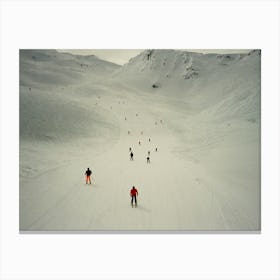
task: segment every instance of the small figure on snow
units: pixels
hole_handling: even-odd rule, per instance
[[[141,145],[141,141],[139,141],[138,144]]]
[[[158,150],[157,146],[155,149],[155,152],[159,151]]]
[[[129,149],[130,153],[132,150],[131,146]]]
[[[130,131],[128,131],[128,136],[130,133]]]
[[[149,137],[148,141],[151,142],[151,139]]]
[[[147,160],[148,165],[150,162],[150,157],[148,155]]]
[[[148,156],[150,156],[150,151],[148,151]]]
[[[137,207],[137,201],[138,191],[133,185],[133,187],[130,191],[131,201],[131,205],[133,208],[133,200],[135,203],[135,207]]]
[[[86,177],[86,183],[87,185],[89,181],[89,184],[91,184],[91,180],[90,175],[91,177],[92,172],[88,167],[85,173]]]
[[[131,152],[130,155],[130,160],[134,161],[133,160],[133,152]]]

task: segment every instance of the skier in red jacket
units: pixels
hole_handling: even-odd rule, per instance
[[[136,188],[133,186],[133,187],[130,191],[131,201],[131,205],[133,208],[133,199],[135,202],[135,207],[137,207],[137,199],[136,197],[138,196],[138,192]]]

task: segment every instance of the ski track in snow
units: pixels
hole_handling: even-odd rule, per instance
[[[31,188],[32,197],[22,197],[21,206],[21,214],[23,215],[21,228],[25,230],[121,230],[209,230],[217,228],[229,229],[220,204],[218,195],[202,180],[195,176],[199,171],[195,165],[180,160],[172,151],[176,145],[176,141],[164,123],[155,125],[156,119],[143,109],[147,106],[140,98],[136,106],[132,104],[120,105],[114,104],[112,109],[122,126],[121,135],[118,142],[104,153],[91,158],[89,149],[87,162],[92,162],[91,167],[93,172],[91,185],[85,185],[85,180],[82,175],[86,167],[83,159],[71,164],[62,166],[39,175],[31,180],[24,181],[22,188]],[[139,192],[138,207],[131,209],[129,191],[134,184]],[[129,160],[129,147],[132,147],[134,154],[134,161]],[[146,164],[147,151],[151,151],[151,164]],[[129,111],[125,122],[123,111],[127,112],[128,107]],[[158,146],[158,153],[154,148]],[[151,143],[147,139],[151,137]],[[140,139],[141,145],[137,144]],[[126,133],[130,130],[131,134]]]
[[[83,160],[74,164],[65,165],[44,173],[31,180],[26,180],[21,187],[32,189],[33,197],[23,198],[21,202],[21,212],[24,217],[30,217],[30,221],[20,226],[26,230],[171,230],[183,230],[188,218],[192,220],[191,214],[196,212],[192,205],[188,212],[183,211],[188,200],[179,195],[185,187],[189,196],[193,198],[194,193],[198,198],[200,191],[194,182],[190,180],[187,169],[181,161],[172,154],[172,135],[163,122],[155,125],[156,120],[143,110],[146,105],[139,106],[138,100],[137,107],[126,103],[123,109],[131,108],[126,121],[123,118],[122,110],[115,111],[115,115],[122,115],[122,131],[118,143],[113,145],[107,152],[91,159],[93,172],[92,185],[85,185],[83,177],[76,171],[82,172],[86,167]],[[134,184],[139,192],[138,207],[131,209],[129,191]],[[132,147],[134,154],[134,160],[130,161],[128,147]],[[147,151],[151,151],[151,164],[146,164]],[[36,212],[31,210],[37,203],[41,208],[36,208]],[[183,169],[186,170],[185,178],[181,178]],[[53,198],[49,200],[48,191]],[[159,151],[155,153],[155,147],[158,147]],[[192,222],[197,225],[197,220]],[[151,143],[147,139],[151,137]],[[141,145],[137,144],[140,139]],[[117,104],[112,108],[117,108]],[[146,131],[151,131],[148,135]],[[131,134],[126,133],[130,130]],[[163,170],[167,171],[164,175]],[[138,117],[134,114],[138,113]],[[177,182],[176,178],[180,178]],[[205,213],[204,209],[200,209]]]

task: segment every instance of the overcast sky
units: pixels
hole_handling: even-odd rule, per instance
[[[95,55],[100,58],[109,61],[122,65],[128,62],[130,58],[134,57],[144,50],[142,49],[61,49],[57,51],[64,52],[68,52],[73,54],[84,55]],[[204,53],[217,53],[221,54],[230,53],[247,53],[251,50],[237,49],[184,49],[187,51],[197,52]]]

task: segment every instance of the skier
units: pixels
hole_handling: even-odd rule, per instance
[[[150,157],[148,155],[147,159],[147,163],[150,163]]]
[[[132,150],[130,146],[129,150],[131,153]]]
[[[149,143],[151,141],[150,137],[149,139]]]
[[[140,146],[141,144],[140,140],[139,142],[138,142]]]
[[[156,146],[155,150],[157,153],[158,150]]]
[[[135,203],[135,207],[137,207],[137,199],[138,193],[137,189],[133,186],[133,187],[130,191],[131,201],[131,205],[133,208],[133,199]]]
[[[150,151],[148,151],[148,157],[150,155]]]
[[[128,136],[130,133],[130,131],[128,131]]]
[[[130,155],[130,160],[133,160],[133,152],[131,152]]]
[[[90,177],[92,173],[92,171],[88,168],[85,173],[86,177],[86,184],[88,184],[88,181],[90,185],[91,183],[91,178]]]

